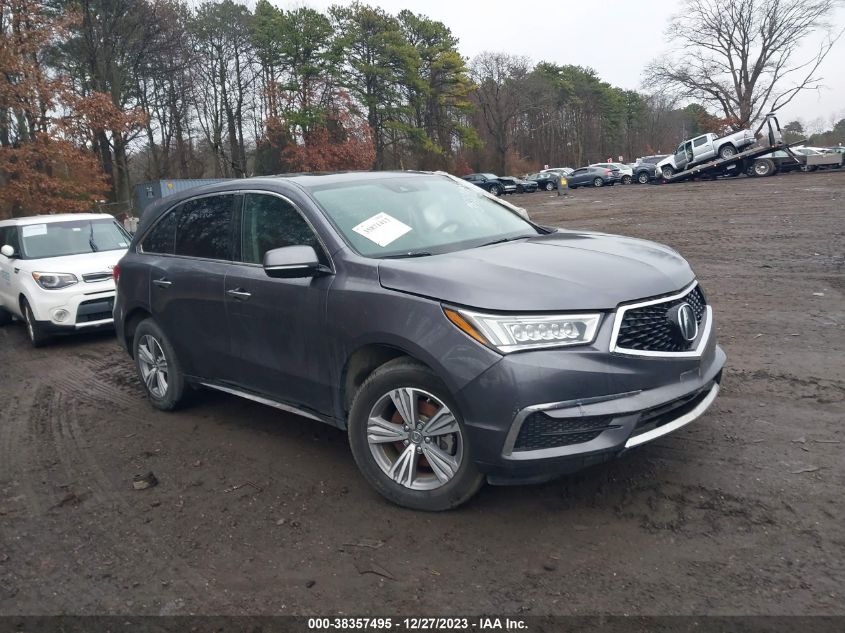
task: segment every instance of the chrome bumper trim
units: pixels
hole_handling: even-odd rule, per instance
[[[692,410],[671,422],[662,425],[650,431],[629,438],[624,447],[629,448],[643,444],[658,438],[674,431],[686,425],[701,416],[710,406],[718,394],[720,387],[718,383],[714,383],[710,391],[704,399]]]

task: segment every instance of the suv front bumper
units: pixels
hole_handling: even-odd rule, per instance
[[[534,351],[509,354],[456,394],[465,422],[476,465],[494,483],[513,481],[542,481],[617,457],[628,450],[681,428],[703,414],[716,398],[726,357],[711,335],[696,357],[644,357],[608,352],[611,320],[607,318],[594,345],[582,348]]]

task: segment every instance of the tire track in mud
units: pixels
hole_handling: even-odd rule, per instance
[[[99,407],[104,407],[114,410],[115,408],[131,417],[144,418],[135,411],[145,398],[139,384],[135,390],[121,363],[110,363],[108,359],[97,359],[77,358],[77,362],[61,368],[61,374],[50,376],[55,385],[63,391],[73,394],[75,398],[92,404]],[[134,370],[131,375],[134,379]]]
[[[56,489],[66,490],[66,496],[46,510],[54,516],[64,512],[75,515],[74,527],[81,528],[78,533],[63,534],[69,546],[89,550],[89,575],[106,570],[118,577],[124,571],[129,578],[140,566],[148,579],[157,579],[172,577],[174,568],[179,568],[178,577],[170,587],[173,598],[168,604],[162,599],[160,610],[177,612],[187,604],[193,606],[206,604],[209,581],[202,573],[191,567],[189,561],[180,555],[163,534],[148,524],[145,511],[149,512],[149,504],[132,504],[118,486],[128,486],[128,482],[110,477],[96,456],[95,441],[80,425],[80,408],[89,405],[77,401],[74,396],[48,386],[43,386],[38,390],[44,404],[34,408],[30,426],[42,428],[49,437],[50,454],[42,455],[42,461],[61,465],[61,478],[57,480],[56,468],[48,473]],[[79,587],[54,597],[59,604],[78,605]],[[217,596],[214,607],[231,613],[236,611],[226,599]]]
[[[14,394],[5,398],[0,409],[0,465],[0,481],[3,485],[5,501],[3,505],[4,511],[11,510],[14,516],[41,517],[48,507],[42,497],[42,492],[34,482],[34,476],[41,471],[41,462],[37,453],[38,440],[32,433],[32,412],[39,407],[40,389],[29,389],[30,385],[25,385]],[[23,506],[23,513],[16,511],[21,502]]]

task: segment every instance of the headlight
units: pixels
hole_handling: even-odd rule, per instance
[[[601,314],[544,315],[538,316],[498,315],[444,308],[445,314],[454,325],[479,342],[492,347],[503,353],[527,349],[545,348],[588,344],[594,341],[601,318]]]
[[[33,272],[32,277],[41,287],[48,290],[65,288],[78,282],[77,278],[74,274],[66,273],[51,273]]]

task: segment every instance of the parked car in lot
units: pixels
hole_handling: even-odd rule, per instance
[[[670,155],[663,154],[659,154],[657,155],[651,155],[642,157],[638,157],[635,162],[638,164],[640,163],[649,164],[656,164]]]
[[[633,171],[631,167],[622,163],[598,163],[590,165],[592,167],[598,167],[612,170],[616,168],[619,172],[621,184],[631,184],[633,180]]]
[[[571,168],[567,167],[559,167],[555,168],[542,169],[540,173],[555,173],[566,177],[573,173],[575,170]]]
[[[604,461],[683,426],[704,413],[717,395],[725,355],[716,344],[712,311],[688,263],[671,248],[637,239],[544,227],[524,219],[509,206],[442,174],[374,172],[259,178],[216,184],[174,195],[151,206],[115,274],[118,290],[114,313],[118,339],[130,353],[152,406],[169,411],[183,403],[191,385],[216,389],[346,429],[353,457],[365,479],[380,493],[397,504],[424,510],[445,510],[471,499],[483,482],[538,481]]]
[[[470,174],[463,177],[463,179],[481,188],[495,196],[516,192],[516,184],[512,182],[506,182],[494,174],[490,173],[480,173],[476,174]]]
[[[112,326],[112,313],[115,288],[111,270],[126,251],[132,237],[108,214],[58,214],[26,217],[0,221],[0,325],[8,324],[15,316],[25,322],[29,339],[33,346],[42,346],[54,335],[74,333]]]
[[[532,193],[538,191],[538,186],[536,182],[519,178],[515,176],[508,176],[506,177],[501,177],[498,179],[506,185],[514,185],[515,189],[515,193]]]
[[[712,133],[705,134],[683,142],[677,148],[674,154],[669,156],[658,162],[657,166],[664,178],[668,178],[676,173],[687,169],[703,162],[717,158],[727,159],[735,155],[756,142],[753,132],[746,129],[721,138]]]
[[[579,187],[586,186],[601,187],[607,185],[612,185],[621,181],[621,175],[618,169],[595,167],[588,166],[576,170],[567,177],[567,184],[568,188],[575,189]]]
[[[539,189],[550,191],[557,189],[560,176],[556,173],[552,172],[541,172],[527,175],[525,180],[533,181],[537,183]]]
[[[657,168],[656,162],[637,162],[630,166],[632,171],[634,183],[645,184],[660,177],[661,175]],[[657,159],[662,160],[663,156]]]

